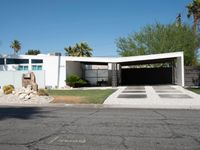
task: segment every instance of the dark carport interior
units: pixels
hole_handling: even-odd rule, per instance
[[[145,61],[136,62],[122,63],[121,66],[121,85],[146,85],[165,84],[173,84],[174,82],[174,60],[172,59],[161,59],[163,60]]]

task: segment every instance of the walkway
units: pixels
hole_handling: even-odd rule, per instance
[[[131,86],[127,87],[119,87],[119,89],[105,100],[104,104],[120,105],[124,105],[125,107],[146,108],[195,108],[200,108],[200,95],[194,93],[179,86]]]

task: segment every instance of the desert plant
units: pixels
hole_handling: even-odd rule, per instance
[[[47,90],[43,89],[38,89],[37,95],[38,94],[40,96],[48,96],[49,95]]]
[[[12,85],[5,85],[4,87],[3,85],[3,90],[4,94],[11,94],[14,90],[14,86]]]
[[[86,85],[87,83],[88,82],[82,79],[78,76],[74,74],[71,74],[66,80],[66,84],[70,86],[71,87],[81,87]]]

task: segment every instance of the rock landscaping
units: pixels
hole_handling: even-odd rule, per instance
[[[51,102],[52,100],[53,102],[53,97],[47,96],[39,96],[37,92],[37,91],[32,90],[31,86],[27,86],[27,88],[24,87],[19,89],[14,90],[11,94],[3,94],[3,92],[1,92],[0,97],[0,103],[5,103],[3,104],[10,103],[27,104],[47,104]]]
[[[24,87],[15,91],[12,92],[12,94],[16,96],[20,99],[25,101],[35,97],[37,94],[37,92],[31,89],[31,86],[27,86],[27,88],[24,88]]]
[[[23,74],[22,79],[22,88],[16,89],[15,88],[13,85],[4,85],[2,91],[0,89],[0,104],[6,105],[7,104],[43,104],[47,104],[53,101],[54,98],[49,96],[48,95],[47,91],[44,89],[38,89],[38,85],[36,82],[36,78],[33,72],[30,72],[26,74]]]

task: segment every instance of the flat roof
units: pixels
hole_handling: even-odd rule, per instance
[[[169,53],[156,54],[146,55],[135,56],[123,57],[82,57],[64,56],[60,56],[61,58],[62,60],[67,61],[71,61],[84,63],[93,64],[91,63],[98,64],[117,63],[118,63],[122,64],[120,65],[137,64],[145,64],[156,63],[160,63],[169,62],[177,58],[184,58],[183,56],[183,52],[173,52]],[[55,56],[49,55],[41,54],[39,55],[20,55],[19,58],[41,59],[55,57],[59,57],[59,56]]]
[[[89,63],[121,63],[123,64],[131,62],[131,63],[134,62],[150,62],[148,63],[155,62],[163,62],[170,61],[176,58],[181,57],[183,58],[183,52],[174,52],[172,53],[164,53],[160,54],[142,55],[138,56],[122,57],[77,57],[63,56],[61,57],[65,57],[66,61],[73,61]]]

